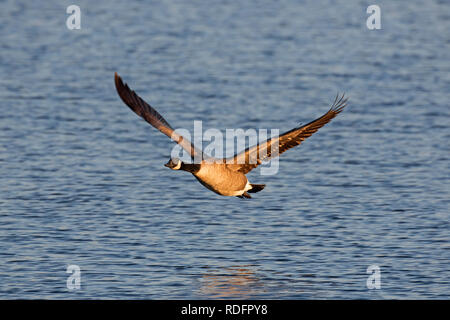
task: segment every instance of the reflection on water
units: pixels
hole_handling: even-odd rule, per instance
[[[205,297],[218,298],[244,298],[254,296],[260,293],[264,292],[264,285],[255,272],[254,267],[255,266],[246,265],[242,266],[235,266],[229,267],[219,270],[210,270],[202,276],[201,281],[200,294]]]

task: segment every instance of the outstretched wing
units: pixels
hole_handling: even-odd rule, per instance
[[[246,174],[259,165],[265,160],[269,160],[298,145],[303,141],[314,133],[341,112],[346,105],[348,99],[344,99],[344,94],[340,98],[338,94],[332,106],[328,112],[319,118],[303,126],[295,128],[277,137],[274,137],[254,146],[248,148],[244,151],[231,158],[226,159],[229,168]]]
[[[196,148],[189,140],[178,134],[174,130],[164,118],[152,107],[137,95],[134,91],[129,88],[127,84],[124,84],[120,76],[115,72],[115,83],[116,89],[123,102],[133,111],[157,129],[166,135],[181,146],[185,150],[189,153],[192,159],[201,159],[202,155],[202,152]]]

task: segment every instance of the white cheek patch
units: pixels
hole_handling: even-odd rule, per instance
[[[178,161],[178,164],[172,169],[176,170],[179,170],[181,167],[181,161]]]

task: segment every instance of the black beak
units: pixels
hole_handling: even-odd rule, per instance
[[[164,164],[165,167],[172,168],[172,164],[169,162],[168,162]]]

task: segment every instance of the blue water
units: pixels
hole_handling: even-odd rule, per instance
[[[450,5],[445,1],[163,1],[76,1],[82,11],[80,31],[66,29],[66,9],[73,1],[42,1],[0,1],[0,298],[13,299],[179,299],[238,298],[307,299],[450,299],[449,122],[450,116]],[[175,127],[192,129],[194,120],[203,120],[203,128],[279,128],[281,132],[322,115],[328,108],[337,92],[346,92],[350,98],[348,109],[300,146],[282,155],[278,174],[262,177],[258,169],[248,174],[252,183],[266,183],[268,187],[250,200],[222,197],[209,191],[187,173],[171,171],[164,167],[173,145],[165,137],[136,116],[117,98],[112,77],[116,71]],[[382,30],[368,30],[366,7],[374,2],[381,7]],[[81,289],[69,290],[66,286],[68,264],[81,268]],[[382,288],[369,290],[366,285],[368,266],[380,266]]]

